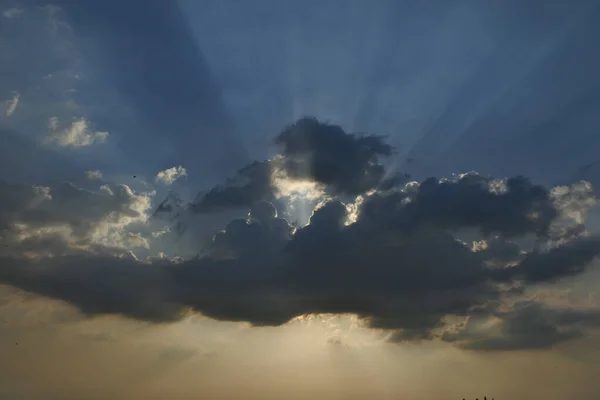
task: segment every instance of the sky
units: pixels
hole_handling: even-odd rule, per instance
[[[599,1],[477,0],[420,1],[306,0],[0,0],[0,398],[21,400],[98,399],[418,399],[596,399],[600,389],[600,213],[596,188],[600,186],[600,106]]]

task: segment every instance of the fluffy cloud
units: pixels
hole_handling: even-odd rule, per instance
[[[103,178],[101,171],[97,170],[87,170],[89,171],[85,171],[86,178],[90,180],[98,180]]]
[[[127,185],[104,185],[97,191],[90,191],[78,188],[68,182],[54,188],[7,183],[0,180],[0,242],[2,246],[0,254],[18,258],[35,258],[52,257],[81,252],[123,254],[127,247],[128,228],[147,220],[151,202],[150,194],[135,194]]]
[[[184,167],[180,166],[176,166],[171,168],[161,171],[157,174],[156,179],[157,182],[161,182],[167,185],[171,185],[178,179],[187,176],[187,171]]]
[[[81,254],[30,261],[5,259],[1,281],[24,289],[68,301],[89,315],[116,313],[139,319],[167,322],[181,317],[189,308],[220,320],[248,321],[256,325],[280,325],[299,315],[311,313],[356,313],[370,326],[393,331],[392,340],[435,338],[447,315],[461,316],[480,315],[484,309],[491,315],[497,313],[503,298],[511,298],[521,281],[548,282],[570,274],[600,251],[597,239],[581,237],[542,255],[532,251],[518,264],[498,270],[487,266],[483,255],[457,240],[444,229],[428,226],[387,226],[366,217],[346,226],[347,208],[341,203],[333,200],[316,210],[309,225],[296,231],[268,205],[259,205],[252,210],[249,220],[235,220],[216,236],[209,255],[199,259],[176,263],[166,260],[155,260],[149,265],[132,258]],[[562,267],[540,271],[539,257]],[[572,336],[556,335],[553,339],[562,340]],[[466,335],[461,341],[473,346]],[[450,336],[440,336],[455,342]],[[508,283],[513,289],[504,289]]]
[[[53,133],[45,138],[45,143],[54,143],[61,147],[86,147],[98,143],[102,143],[106,141],[109,135],[108,132],[96,131],[90,130],[89,123],[86,119],[82,118],[74,120],[69,127],[61,130],[58,118],[52,117],[48,122],[48,126]]]
[[[381,185],[383,176],[374,158],[389,147],[379,147],[380,137],[343,135],[340,130],[326,126],[324,139],[297,133],[280,136],[286,150],[272,161],[254,163],[241,170],[238,178],[206,193],[193,207],[205,213],[231,207],[251,206],[247,217],[230,221],[201,256],[187,260],[159,257],[144,261],[114,249],[118,243],[147,248],[150,238],[122,227],[145,218],[149,200],[124,186],[105,187],[99,192],[85,192],[68,185],[54,189],[7,185],[1,205],[3,232],[12,240],[0,263],[0,282],[69,302],[87,315],[116,314],[153,322],[175,321],[191,311],[219,320],[246,321],[254,325],[278,326],[305,314],[348,313],[357,315],[365,326],[388,331],[390,341],[442,339],[465,347],[494,350],[545,347],[561,341],[575,338],[596,327],[596,311],[565,307],[559,311],[539,299],[532,303],[522,303],[527,289],[584,272],[600,253],[600,239],[584,229],[581,218],[596,201],[585,183],[548,190],[522,177],[496,179],[471,172],[451,178]],[[277,195],[273,183],[273,165],[285,171],[291,181],[310,181],[320,186],[326,195],[315,209],[308,224],[300,228],[281,217],[269,198]],[[26,236],[19,227],[35,233],[35,257],[24,257]],[[158,211],[176,212],[184,207],[176,196],[161,204]],[[68,237],[68,251],[42,253],[41,249],[57,247],[55,236]],[[320,173],[322,160],[331,160],[333,173],[325,176]],[[347,146],[350,157],[344,162],[337,146]],[[299,161],[308,163],[310,173],[299,173]],[[321,126],[312,119],[292,126]],[[315,158],[305,158],[307,142]],[[348,161],[348,171],[334,166]],[[40,226],[56,229],[41,233]],[[457,324],[451,319],[467,321]]]
[[[313,118],[303,118],[283,130],[275,139],[275,143],[282,147],[283,167],[286,173],[290,178],[300,180],[311,180],[324,184],[336,193],[356,195],[367,191],[377,186],[384,177],[384,169],[377,158],[392,155],[392,147],[383,141],[383,137],[374,135],[360,135],[347,133],[339,126],[320,122]]]

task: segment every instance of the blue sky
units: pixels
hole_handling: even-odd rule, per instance
[[[600,306],[597,288],[600,217],[595,196],[600,180],[600,105],[599,2],[486,1],[316,0],[0,0],[0,244],[0,319],[10,348],[0,366],[0,395],[18,399],[103,398],[283,398],[444,397],[532,398],[562,399],[569,395],[591,400],[598,389]]]
[[[19,104],[10,118],[3,118],[3,126],[29,138],[41,134],[45,128],[39,120],[34,126],[32,114],[43,120],[59,112],[65,120],[87,117],[96,128],[110,133],[112,139],[85,156],[89,164],[145,175],[175,164],[186,164],[196,185],[224,178],[216,170],[230,173],[250,159],[262,159],[272,153],[270,141],[285,124],[307,114],[343,125],[350,131],[386,133],[397,147],[399,164],[407,157],[417,160],[410,169],[425,168],[422,174],[443,175],[470,169],[501,175],[519,173],[551,183],[567,171],[595,161],[593,129],[597,126],[597,69],[600,59],[592,50],[598,28],[592,23],[598,9],[590,2],[580,7],[557,2],[540,11],[521,2],[481,3],[470,1],[447,2],[444,6],[412,5],[386,0],[370,6],[358,0],[341,7],[335,2],[288,2],[182,1],[178,4],[128,1],[122,4],[66,1],[63,9],[34,9],[3,19],[5,54],[11,54],[3,67],[2,90],[7,103],[18,93]],[[19,3],[7,2],[6,10],[19,9]],[[552,137],[541,146],[539,136]],[[63,154],[64,158],[78,158],[79,154]],[[571,143],[564,147],[565,131]]]

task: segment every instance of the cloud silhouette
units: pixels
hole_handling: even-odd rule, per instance
[[[309,118],[299,126],[322,127],[325,138],[316,139],[293,125],[281,155],[270,161],[256,162],[241,170],[237,178],[211,190],[192,206],[199,212],[208,213],[231,207],[247,207],[248,217],[235,219],[218,232],[203,255],[187,260],[159,257],[143,261],[125,251],[117,252],[103,242],[74,251],[28,257],[16,250],[2,253],[0,283],[69,302],[86,315],[116,314],[153,322],[171,322],[191,311],[219,320],[245,321],[257,326],[279,326],[300,315],[326,313],[356,313],[367,327],[389,331],[389,341],[441,339],[466,347],[495,350],[543,347],[578,336],[594,325],[595,317],[570,309],[559,315],[538,299],[532,307],[509,306],[524,299],[526,289],[585,272],[600,252],[600,238],[587,232],[580,219],[596,201],[593,192],[580,183],[549,190],[522,177],[492,178],[472,172],[445,179],[428,178],[422,182],[378,186],[383,176],[375,159],[391,149],[380,145],[380,138],[349,135],[334,127],[321,125]],[[0,197],[2,227],[6,233],[25,223],[35,227],[65,225],[81,236],[91,238],[98,221],[142,218],[148,204],[142,206],[140,196],[125,186],[104,187],[102,195],[66,186],[53,190],[7,184]],[[326,198],[316,207],[307,225],[299,227],[282,218],[268,198],[276,196],[271,181],[274,162],[295,179],[310,180],[328,188]],[[481,332],[474,321],[497,320],[498,331]],[[144,236],[122,231],[118,239],[140,244]],[[345,155],[337,153],[338,145],[347,147],[349,168],[341,169]],[[520,316],[524,312],[536,314],[537,327],[525,327],[533,319]],[[333,172],[325,177],[319,171],[331,162]],[[300,174],[299,163],[306,163],[311,174]],[[462,324],[449,324],[448,317],[466,319]],[[524,339],[521,331],[537,331]],[[178,201],[160,204],[166,209]]]
[[[281,149],[281,153],[272,160],[252,163],[241,169],[235,177],[199,196],[199,200],[192,205],[192,209],[197,212],[209,212],[220,209],[240,207],[248,207],[261,200],[272,200],[278,190],[274,180],[309,181],[322,186],[329,193],[335,195],[357,195],[374,188],[381,183],[384,177],[384,169],[378,158],[390,156],[394,149],[385,143],[382,136],[372,135],[360,135],[346,132],[339,126],[321,122],[314,118],[305,117],[288,126],[273,140]],[[397,177],[386,182],[387,187],[406,180],[403,175],[404,180]]]
[[[345,132],[340,126],[320,122],[314,118],[306,118],[301,119],[284,129],[275,139],[275,143],[282,147],[283,167],[288,176],[293,179],[304,179],[313,180],[325,185],[335,193],[355,195],[363,193],[377,186],[384,176],[384,168],[379,162],[379,157],[386,157],[392,154],[394,148],[383,141],[384,137],[375,135],[358,135]]]

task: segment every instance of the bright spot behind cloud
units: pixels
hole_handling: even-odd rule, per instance
[[[161,182],[167,185],[171,185],[179,178],[187,176],[187,170],[181,166],[176,166],[159,172],[156,177],[156,182]]]
[[[61,147],[84,147],[92,145],[96,143],[104,143],[110,134],[108,132],[94,131],[90,129],[88,121],[84,118],[74,120],[68,128],[60,130],[60,122],[57,117],[51,117],[48,122],[48,127],[54,132],[45,138],[45,143],[55,143]]]

